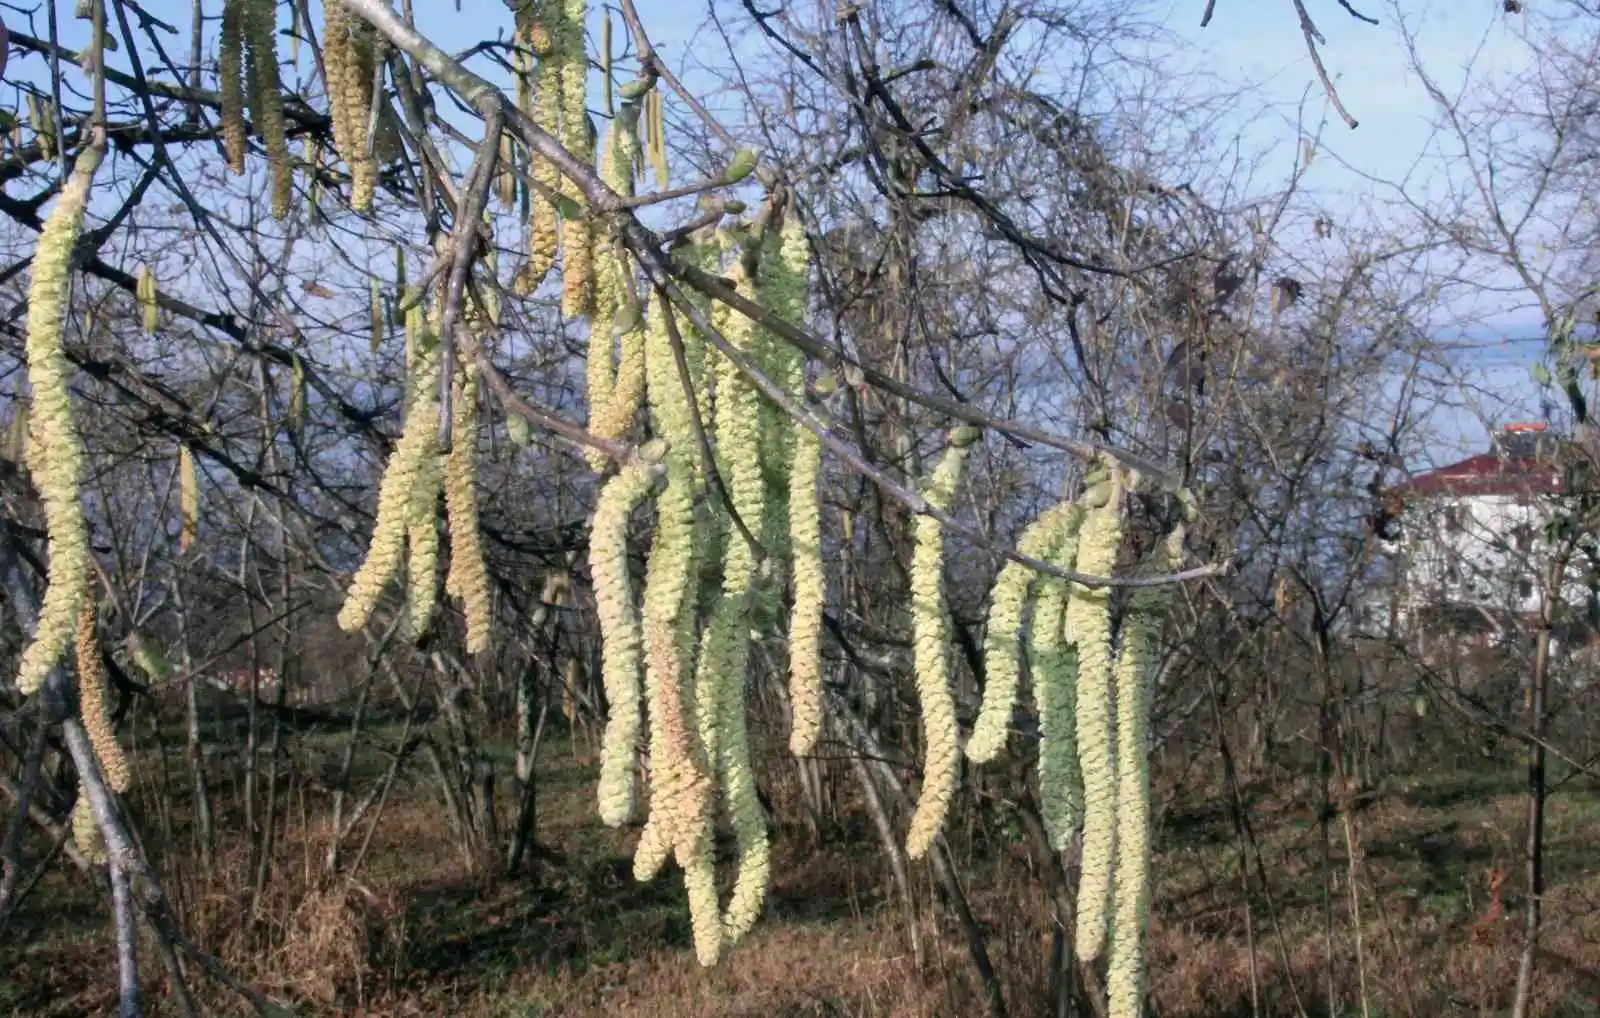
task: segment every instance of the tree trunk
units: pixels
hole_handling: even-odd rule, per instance
[[[1528,691],[1528,726],[1531,737],[1527,774],[1526,880],[1527,890],[1524,914],[1524,940],[1519,964],[1512,1018],[1529,1018],[1538,942],[1541,930],[1544,883],[1543,849],[1545,804],[1547,795],[1545,738],[1547,727],[1546,704],[1551,641],[1556,602],[1566,572],[1564,558],[1549,568],[1544,579],[1544,595]]]

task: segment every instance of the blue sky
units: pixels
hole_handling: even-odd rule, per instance
[[[1353,0],[1357,9],[1380,20],[1378,27],[1356,22],[1333,0],[1305,0],[1327,40],[1321,53],[1347,107],[1361,125],[1352,131],[1338,121],[1317,84],[1290,0],[1218,0],[1210,28],[1198,28],[1205,0],[1148,0],[1149,15],[1169,32],[1177,46],[1163,49],[1163,58],[1213,79],[1219,86],[1250,89],[1237,107],[1234,127],[1248,147],[1264,155],[1256,182],[1263,187],[1283,179],[1298,148],[1297,106],[1309,131],[1325,120],[1319,154],[1303,184],[1317,199],[1351,216],[1369,215],[1385,190],[1370,180],[1426,182],[1439,168],[1429,159],[1432,104],[1410,72],[1393,4],[1399,2],[1417,35],[1421,59],[1446,89],[1458,88],[1469,61],[1479,73],[1513,70],[1524,53],[1514,37],[1520,22],[1501,13],[1499,0]],[[696,35],[705,21],[705,5],[681,0],[635,0],[657,46],[675,67],[692,69],[697,46],[720,51],[720,40]],[[1529,402],[1528,360],[1538,347],[1525,343],[1485,349],[1461,364],[1487,391]],[[454,15],[452,0],[415,0],[422,25],[446,48],[465,47],[483,36],[485,19],[469,16],[474,8],[488,3],[495,23],[510,23],[498,0],[461,0],[467,14]],[[1483,432],[1472,413],[1451,411],[1440,418],[1442,455],[1481,444]],[[186,52],[190,0],[152,0],[150,11],[181,27],[180,36],[167,40],[177,60]],[[85,35],[83,23],[70,20],[71,3],[59,0],[65,41],[76,44]],[[1538,328],[1524,317],[1474,337],[1492,340],[1496,331],[1526,336]]]

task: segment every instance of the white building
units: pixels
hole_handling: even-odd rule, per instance
[[[1566,445],[1548,433],[1544,424],[1510,425],[1496,436],[1489,451],[1413,477],[1385,492],[1386,508],[1399,526],[1387,535],[1386,550],[1394,557],[1396,586],[1387,596],[1385,610],[1401,630],[1420,623],[1436,634],[1443,628],[1461,633],[1504,634],[1532,624],[1540,615],[1545,594],[1540,572],[1549,561],[1548,525],[1565,507],[1563,473],[1558,461]],[[1589,595],[1586,563],[1576,562],[1569,568],[1560,599],[1564,605],[1582,610]]]

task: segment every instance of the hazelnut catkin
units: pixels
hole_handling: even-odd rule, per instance
[[[81,151],[40,236],[35,250],[28,294],[26,357],[28,381],[32,389],[29,469],[44,506],[50,563],[35,632],[20,657],[17,685],[24,697],[38,690],[73,638],[79,611],[87,591],[90,562],[87,525],[81,501],[84,452],[74,421],[68,387],[70,367],[62,349],[63,321],[67,310],[72,252],[76,246],[90,189],[104,153],[103,137]]]
[[[247,150],[247,131],[245,121],[244,66],[245,0],[224,0],[218,66],[221,130],[227,167],[235,174],[244,173]]]
[[[914,668],[924,727],[924,761],[922,786],[907,835],[906,849],[909,857],[916,860],[925,855],[941,831],[959,780],[959,735],[949,677],[950,626],[943,588],[943,525],[932,516],[924,513],[916,518],[911,582]],[[945,510],[954,498],[973,437],[959,428],[948,444],[923,496],[930,505]]]
[[[109,787],[116,793],[125,793],[130,786],[131,774],[128,761],[115,735],[106,698],[106,677],[95,635],[95,621],[96,611],[92,593],[86,593],[76,626],[75,652],[80,694],[79,706],[81,718]]]
[[[1087,962],[1097,958],[1105,941],[1116,833],[1116,764],[1112,739],[1111,630],[1109,589],[1073,585],[1065,625],[1075,645],[1078,671],[1076,711],[1078,749],[1084,789],[1084,829],[1075,946],[1078,959]],[[1093,576],[1109,576],[1115,565],[1122,538],[1121,473],[1113,466],[1109,481],[1088,488],[1083,501],[1091,506],[1080,530],[1076,571]]]

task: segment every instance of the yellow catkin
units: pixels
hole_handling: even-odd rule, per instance
[[[770,868],[768,835],[752,772],[746,722],[745,687],[750,645],[750,610],[755,591],[758,563],[750,543],[739,532],[726,535],[721,596],[716,602],[702,648],[697,685],[697,706],[708,753],[715,759],[739,855],[738,872],[724,920],[729,944],[745,935],[759,916],[765,899]],[[720,470],[734,510],[747,527],[757,525],[763,516],[766,491],[762,469],[759,394],[752,384],[727,357],[717,355],[713,362],[717,395],[713,422]],[[757,340],[754,322],[731,309],[722,318],[722,333],[733,347],[751,356]],[[736,261],[730,276],[735,284],[748,292],[750,283],[743,263]]]
[[[87,527],[80,496],[84,465],[83,447],[73,420],[68,381],[71,369],[62,349],[63,323],[68,304],[71,258],[79,236],[89,192],[103,156],[103,146],[96,144],[82,150],[40,235],[34,256],[29,288],[25,350],[28,380],[32,390],[29,468],[43,502],[50,559],[48,577],[33,637],[22,653],[16,684],[24,697],[37,691],[74,636],[77,616],[86,593],[90,565]]]
[[[453,438],[450,452],[445,456],[443,465],[445,498],[450,536],[450,564],[446,587],[461,602],[466,624],[466,649],[473,654],[482,653],[489,648],[492,613],[488,574],[479,526],[476,493],[476,450],[478,434],[478,370],[476,364],[469,363],[459,370],[452,398]]]
[[[517,159],[516,146],[510,135],[503,133],[500,141],[496,182],[497,199],[503,209],[509,210],[515,206],[518,192],[518,181],[515,170]]]
[[[826,596],[826,581],[821,551],[820,512],[818,492],[822,458],[821,439],[803,428],[798,432],[790,479],[789,510],[794,599],[789,632],[789,687],[792,710],[790,749],[795,756],[806,756],[814,752],[821,731],[822,715],[821,635]]]
[[[1082,862],[1079,888],[1075,948],[1080,961],[1093,961],[1101,952],[1105,938],[1115,845],[1116,773],[1111,724],[1112,705],[1109,589],[1093,589],[1074,584],[1066,618],[1067,629],[1075,646],[1078,668],[1076,715],[1077,739],[1084,790],[1084,817]],[[1115,565],[1122,538],[1120,477],[1113,473],[1107,503],[1088,512],[1079,537],[1076,571],[1095,576],[1110,575]]]
[[[437,599],[437,570],[440,544],[437,521],[437,509],[443,469],[437,451],[438,396],[440,385],[442,345],[430,331],[413,361],[408,382],[406,428],[409,433],[415,418],[417,426],[429,428],[429,433],[407,504],[405,529],[408,554],[406,591],[408,630],[413,636],[426,632]]]
[[[244,65],[245,0],[224,0],[218,68],[222,140],[228,168],[236,174],[244,173],[247,148],[247,137],[244,109],[245,102],[243,81]]]
[[[535,27],[546,44],[540,52],[534,92],[532,117],[540,128],[555,137],[561,138],[563,76],[566,62],[564,46],[554,45],[566,38],[564,2],[552,2],[544,6],[542,20],[535,22]],[[555,206],[546,194],[535,191],[531,197],[528,227],[527,258],[515,281],[515,291],[522,295],[532,293],[546,277],[555,263],[559,246],[560,227]],[[547,192],[560,192],[563,178],[553,163],[543,158],[531,156],[533,179]],[[535,28],[530,28],[529,35],[532,39]]]
[[[351,205],[358,213],[370,211],[374,199],[377,174],[377,160],[367,154],[367,136],[371,110],[375,49],[372,31],[360,17],[351,15],[340,0],[325,0],[323,38],[326,82],[335,146],[350,169],[352,180]]]
[[[197,472],[192,452],[187,446],[181,446],[179,452],[180,520],[179,552],[187,552],[197,536],[199,520],[199,493]]]
[[[1021,563],[1006,562],[995,581],[988,614],[984,648],[985,686],[981,707],[966,748],[967,757],[975,763],[986,763],[993,759],[1005,744],[1014,707],[1021,667],[1020,638],[1024,611],[1037,576],[1032,568]],[[1067,524],[1077,511],[1073,505],[1062,505],[1047,511],[1025,529],[1018,542],[1018,552],[1029,557],[1045,560],[1052,555],[1065,535]]]
[[[790,584],[789,566],[792,556],[790,547],[789,480],[799,427],[794,419],[771,399],[760,400],[761,457],[767,493],[760,535],[769,552],[769,566],[760,584],[753,612],[752,625],[759,631],[777,627],[782,608],[784,590]],[[803,324],[808,302],[809,251],[800,222],[792,209],[780,224],[773,224],[764,232],[756,297],[760,306],[774,315],[792,324]],[[797,399],[805,398],[805,360],[800,350],[769,328],[759,328],[753,356],[761,371]]]
[[[924,729],[924,761],[922,786],[907,835],[906,851],[911,859],[919,859],[926,854],[940,833],[959,781],[959,735],[949,677],[950,624],[943,589],[943,525],[926,513],[916,518],[911,584],[913,635],[913,658]],[[923,496],[929,504],[941,509],[949,507],[958,486],[973,435],[959,428],[944,453]]]
[[[141,265],[136,290],[141,309],[143,331],[147,335],[154,335],[159,325],[157,295],[158,291],[153,273],[148,265]]]
[[[590,566],[602,639],[602,681],[609,709],[602,742],[601,771],[596,798],[603,823],[616,827],[627,821],[633,797],[635,744],[641,727],[640,670],[641,633],[628,566],[628,528],[633,512],[650,492],[654,479],[650,459],[635,458],[605,484],[598,499],[590,535]]]
[[[656,432],[671,445],[665,458],[666,486],[657,500],[657,534],[648,563],[643,603],[643,633],[646,658],[652,768],[650,807],[653,820],[661,826],[659,837],[671,846],[685,874],[697,957],[704,966],[714,964],[722,949],[723,923],[711,865],[711,783],[704,751],[696,744],[692,703],[692,648],[696,594],[696,497],[700,484],[688,401],[657,309],[657,321],[648,331],[647,363],[650,406]]]
[[[339,626],[350,633],[366,625],[389,581],[397,574],[406,546],[414,493],[436,458],[438,422],[437,368],[434,369],[434,385],[414,385],[412,391],[414,398],[409,400],[403,432],[387,463],[380,483],[376,518],[367,553],[352,582],[338,617]],[[418,344],[429,350],[438,348],[425,333]],[[413,377],[424,372],[416,366],[426,355],[418,355],[413,362]]]
[[[266,149],[271,182],[271,207],[273,216],[281,218],[288,213],[292,196],[293,166],[289,152],[276,47],[277,0],[242,0],[244,7],[244,28],[250,115]]]
[[[77,621],[75,646],[80,698],[80,715],[108,785],[114,792],[123,793],[130,787],[131,775],[128,761],[116,737],[107,701],[106,678],[95,633],[95,607],[92,595],[86,595]]]
[[[601,437],[620,440],[627,434],[637,413],[645,388],[644,341],[638,309],[633,306],[626,281],[633,270],[625,254],[610,244],[596,256],[595,314],[591,318],[587,371],[591,432]],[[618,194],[632,195],[631,152],[637,143],[631,130],[614,121],[602,146],[601,171],[603,181]],[[598,453],[589,454],[592,468],[601,469],[604,457]],[[620,338],[620,356],[613,365],[612,347]]]
[[[386,317],[384,310],[381,288],[376,276],[369,277],[369,315],[370,321],[369,352],[375,356],[379,351],[386,329]]]
[[[1077,748],[1076,712],[1078,671],[1076,652],[1066,630],[1066,614],[1069,602],[1069,584],[1061,578],[1040,576],[1029,635],[1030,660],[1040,731],[1038,774],[1042,821],[1052,849],[1064,852],[1082,817],[1082,781]],[[1058,567],[1071,570],[1077,564],[1079,531],[1084,517],[1080,508],[1069,516],[1061,538],[1049,560]]]
[[[81,789],[74,805],[72,820],[72,835],[78,851],[92,864],[103,864],[106,860],[106,856],[104,842],[91,808],[87,792]]]
[[[594,145],[587,109],[587,88],[588,66],[584,34],[588,13],[588,0],[565,0],[566,10],[561,54],[566,62],[562,72],[562,143],[579,162],[592,166],[594,159]],[[594,230],[591,218],[585,215],[563,220],[561,243],[563,255],[563,314],[570,318],[588,316],[594,309]],[[571,180],[562,176],[563,193],[581,204],[582,194]]]
[[[1142,1012],[1146,972],[1144,942],[1150,902],[1150,800],[1148,744],[1150,685],[1159,660],[1159,642],[1173,596],[1173,587],[1166,585],[1140,589],[1134,594],[1124,623],[1116,673],[1118,782],[1116,800],[1116,851],[1114,908],[1107,982],[1109,1018],[1138,1018]],[[1159,544],[1146,563],[1151,575],[1168,572],[1181,552],[1184,531],[1180,527]]]

